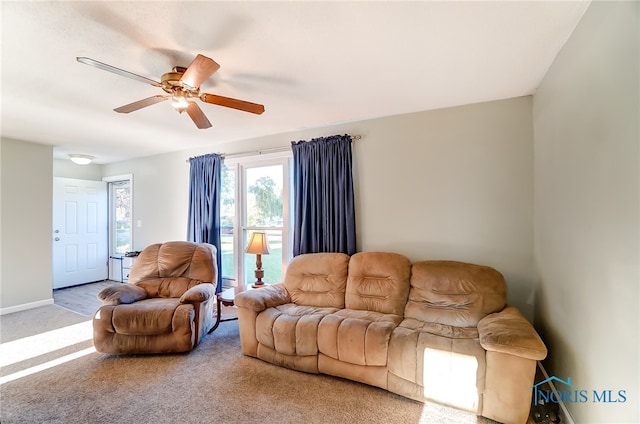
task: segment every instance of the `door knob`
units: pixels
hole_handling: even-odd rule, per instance
[[[59,230],[55,230],[54,233],[59,233],[60,231]]]
[[[60,241],[60,238],[59,237],[55,237],[54,241],[55,240],[56,241]]]

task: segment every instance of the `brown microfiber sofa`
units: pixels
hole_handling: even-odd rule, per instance
[[[376,386],[415,400],[432,401],[462,409],[505,423],[525,423],[529,414],[537,360],[545,359],[547,350],[533,327],[514,307],[505,304],[506,286],[503,276],[493,268],[454,261],[421,261],[412,263],[403,255],[383,252],[361,252],[350,257],[339,253],[322,253],[301,255],[294,258],[289,265],[283,282],[259,289],[242,292],[236,297],[242,353],[278,365],[305,372],[329,374]]]

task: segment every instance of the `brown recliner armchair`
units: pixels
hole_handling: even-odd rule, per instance
[[[213,325],[216,301],[215,286],[217,280],[216,249],[213,245],[178,241],[150,245],[141,252],[131,268],[128,283],[115,285],[104,289],[97,296],[104,303],[94,316],[93,322],[95,347],[98,352],[117,354],[184,352],[192,350]]]

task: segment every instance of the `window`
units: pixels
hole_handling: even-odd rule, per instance
[[[118,257],[130,251],[134,250],[133,237],[133,174],[124,175],[102,178],[108,185],[109,207],[109,255],[111,259],[109,262],[109,278],[116,281],[122,281],[126,280],[127,274],[123,271],[130,267],[132,259],[128,258],[117,260],[112,258]]]
[[[110,254],[123,254],[132,250],[132,193],[130,180],[123,180],[119,181],[109,181],[110,214]]]
[[[231,167],[223,166],[221,172],[221,219],[220,223],[221,227],[221,272],[223,279],[230,280],[235,280],[235,246],[234,242],[236,207],[236,166]]]
[[[130,180],[111,183],[113,196],[113,223],[113,253],[125,253],[132,250],[132,224],[131,191]]]
[[[269,243],[270,254],[262,256],[264,275],[263,281],[267,283],[282,282],[283,270],[291,256],[289,237],[289,202],[290,166],[288,157],[257,160],[249,158],[238,159],[234,161],[226,160],[222,171],[221,222],[222,277],[225,285],[247,284],[255,282],[256,256],[243,252],[253,231],[265,232]]]

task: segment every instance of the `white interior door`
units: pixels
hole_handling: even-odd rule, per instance
[[[105,280],[108,276],[108,218],[107,183],[100,181],[83,180],[55,177],[53,185],[53,288],[61,288],[96,281]]]

